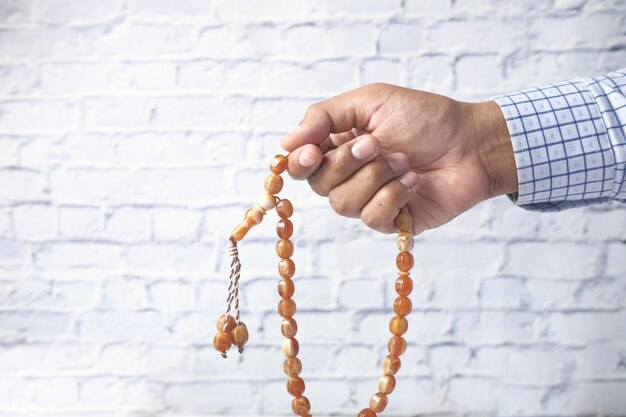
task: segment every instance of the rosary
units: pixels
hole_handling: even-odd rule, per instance
[[[261,222],[267,211],[275,207],[280,219],[277,224],[276,231],[279,239],[276,245],[276,252],[279,258],[278,271],[281,278],[278,284],[278,292],[281,298],[278,304],[278,313],[284,319],[281,323],[281,333],[285,338],[282,344],[282,351],[286,357],[283,368],[287,378],[286,389],[294,398],[290,404],[295,415],[310,417],[311,405],[307,397],[303,395],[305,388],[304,380],[299,376],[302,370],[302,363],[297,357],[299,350],[299,344],[295,337],[298,327],[293,317],[296,311],[296,304],[292,298],[296,288],[292,279],[295,273],[295,263],[290,259],[294,251],[294,246],[290,238],[293,232],[293,224],[289,219],[293,213],[293,206],[289,200],[277,197],[283,186],[283,178],[279,175],[287,169],[288,161],[284,155],[276,155],[271,159],[270,168],[271,172],[264,181],[265,192],[258,200],[253,208],[248,209],[242,221],[231,233],[229,244],[229,254],[232,258],[229,282],[226,312],[219,317],[217,323],[217,332],[213,341],[215,349],[226,359],[228,349],[235,345],[241,354],[249,336],[246,325],[240,320],[239,303],[239,282],[241,266],[236,243],[242,240],[250,229]],[[413,290],[413,282],[409,274],[414,262],[411,250],[413,246],[412,219],[407,209],[403,208],[395,219],[394,224],[399,233],[397,241],[399,252],[396,258],[396,265],[400,272],[394,286],[398,296],[395,300],[393,308],[396,315],[389,321],[389,329],[392,335],[387,344],[389,353],[382,362],[383,375],[378,381],[378,392],[370,398],[369,407],[360,411],[357,417],[375,417],[387,407],[389,394],[393,393],[396,383],[395,376],[401,365],[400,356],[406,351],[407,343],[403,336],[408,328],[407,315],[411,312],[412,304],[408,297]],[[234,309],[234,317],[230,312]]]

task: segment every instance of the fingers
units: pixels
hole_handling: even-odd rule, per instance
[[[385,184],[407,171],[409,167],[408,159],[404,154],[396,153],[375,160],[364,166],[346,180],[331,190],[329,194],[329,201],[334,210],[339,214],[344,216],[357,218],[361,216],[362,209]]]
[[[303,180],[309,178],[321,164],[323,156],[320,148],[314,145],[305,145],[288,154],[288,172],[295,180]]]
[[[321,165],[309,178],[309,184],[316,193],[323,196],[328,196],[331,189],[332,189],[344,181],[363,166],[375,158],[378,154],[380,150],[380,145],[377,139],[370,135],[362,135],[343,145],[336,149],[324,154]]]
[[[392,233],[396,232],[394,224],[394,220],[402,207],[406,205],[419,181],[419,177],[417,173],[409,171],[397,179],[391,181],[381,188],[361,210],[361,219],[367,226],[375,230],[385,233]]]
[[[377,94],[373,86],[367,86],[344,93],[324,101],[316,103],[309,107],[299,126],[281,140],[281,145],[285,150],[290,152],[301,146],[308,144],[319,145],[328,138],[331,133],[345,132],[354,128],[367,130],[371,116],[378,107],[378,103],[384,99],[381,94]]]

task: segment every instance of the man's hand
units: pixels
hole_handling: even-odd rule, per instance
[[[349,217],[360,217],[367,226],[385,233],[395,232],[393,222],[401,207],[407,204],[413,218],[414,234],[440,226],[487,198],[517,191],[516,167],[507,127],[498,105],[492,102],[471,104],[459,102],[440,95],[383,84],[373,84],[348,92],[311,106],[299,126],[281,141],[283,148],[289,152],[289,172],[294,179],[307,179],[312,189],[318,194],[329,197],[330,204],[337,213]]]

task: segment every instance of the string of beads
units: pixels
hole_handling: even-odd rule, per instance
[[[241,241],[252,227],[261,223],[267,211],[275,207],[279,218],[276,229],[279,239],[276,245],[276,252],[279,258],[278,269],[280,280],[278,284],[278,293],[281,298],[277,307],[279,315],[283,318],[281,325],[281,332],[284,337],[282,351],[286,358],[283,364],[283,369],[288,378],[285,388],[293,398],[291,405],[294,414],[304,417],[310,417],[311,405],[309,399],[303,395],[305,391],[305,382],[300,376],[302,369],[302,363],[297,357],[299,350],[299,344],[296,338],[298,326],[294,318],[296,311],[296,303],[292,298],[295,292],[295,285],[293,279],[296,269],[295,264],[291,258],[294,252],[294,245],[290,238],[293,233],[293,225],[290,219],[294,210],[291,202],[276,195],[282,190],[283,180],[280,175],[287,169],[288,161],[284,155],[276,155],[270,162],[270,173],[264,181],[265,192],[246,213],[243,220],[231,233],[229,250],[232,260],[226,313],[218,318],[217,326],[218,332],[214,338],[214,347],[225,357],[228,350],[234,345],[238,346],[240,354],[249,337],[244,323],[239,320],[238,288],[240,265],[237,248],[237,242]],[[368,408],[364,408],[358,413],[358,417],[375,417],[387,407],[389,395],[394,391],[396,384],[395,376],[401,365],[400,356],[406,351],[407,345],[404,335],[408,329],[407,317],[413,308],[409,296],[413,289],[413,279],[409,276],[415,260],[410,252],[413,247],[412,219],[407,209],[403,208],[395,219],[394,224],[398,231],[397,245],[399,250],[396,260],[396,265],[399,271],[395,284],[397,296],[393,307],[395,315],[389,322],[389,330],[392,335],[387,344],[389,354],[382,361],[383,374],[378,382],[378,390],[370,399]],[[235,303],[235,317],[229,314],[232,303]]]

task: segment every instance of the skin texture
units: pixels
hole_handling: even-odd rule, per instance
[[[402,206],[407,205],[413,218],[414,235],[442,225],[485,199],[517,191],[517,179],[512,147],[503,115],[496,103],[462,103],[440,95],[384,84],[372,84],[334,97],[310,106],[299,126],[283,139],[281,144],[289,154],[288,171],[293,178],[307,180],[314,192],[327,197],[334,210],[341,215],[361,219],[370,228],[386,233],[395,232],[393,220]]]

